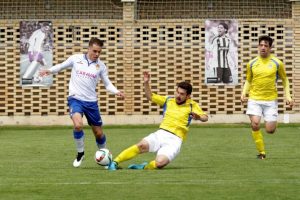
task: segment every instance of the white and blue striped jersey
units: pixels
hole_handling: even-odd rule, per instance
[[[79,100],[92,102],[93,101],[97,101],[96,87],[99,80],[102,80],[105,86],[106,90],[114,94],[119,92],[115,86],[110,82],[108,75],[108,71],[106,65],[99,59],[96,61],[92,61],[88,59],[86,54],[76,54],[71,56],[65,61],[50,68],[51,73],[55,74],[64,69],[68,68],[72,69],[71,73],[71,77],[69,83],[69,96]]]

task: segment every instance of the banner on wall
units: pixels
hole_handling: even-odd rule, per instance
[[[53,56],[52,52],[53,48],[53,35],[52,22],[48,21],[21,21],[20,24],[20,72],[21,86],[51,86],[53,82],[53,76],[47,76],[43,77],[39,76],[40,69],[46,69],[52,67]]]
[[[205,80],[206,85],[234,85],[238,84],[238,25],[237,20],[206,20],[205,23]]]

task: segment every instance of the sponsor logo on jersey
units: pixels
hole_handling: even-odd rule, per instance
[[[269,67],[271,70],[273,66],[272,65],[271,63],[268,67]]]
[[[96,78],[97,76],[98,75],[94,74],[91,73],[78,70],[76,71],[76,75],[84,78]]]

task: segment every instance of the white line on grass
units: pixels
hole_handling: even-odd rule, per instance
[[[144,185],[180,185],[214,185],[235,184],[247,184],[251,183],[252,184],[256,183],[273,184],[299,184],[300,186],[300,180],[277,179],[276,179],[267,179],[263,180],[238,180],[240,181],[234,180],[196,180],[184,181],[168,182],[162,181],[160,182],[156,181],[155,183],[151,182],[144,181],[142,182],[128,181],[124,182],[111,182],[107,181],[101,182],[55,182],[57,183],[51,182],[43,182],[37,183],[38,182],[16,183],[11,183],[13,184],[5,183],[0,183],[1,186],[18,186],[45,185],[123,185],[127,184]]]

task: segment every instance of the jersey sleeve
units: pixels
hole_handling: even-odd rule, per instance
[[[49,70],[52,72],[50,73],[56,74],[62,70],[73,66],[74,59],[74,55],[72,56],[71,56],[65,61],[52,67]]]
[[[287,77],[284,64],[283,65],[282,61],[278,60],[279,63],[278,72],[279,77],[282,79],[283,87],[284,85],[285,97],[289,100],[291,100],[289,81]]]
[[[107,91],[112,92],[110,93],[116,94],[120,91],[118,90],[117,89],[114,85],[113,85],[108,76],[108,72],[107,68],[105,64],[103,64],[103,70],[101,70],[100,75],[101,80],[102,80]]]
[[[197,102],[193,102],[192,107],[192,112],[193,112],[201,116],[202,115],[207,115],[201,108]]]
[[[248,62],[246,66],[246,79],[251,85],[252,79],[252,72],[251,69],[252,71],[250,64],[250,62]]]
[[[163,106],[167,99],[167,96],[164,96],[158,95],[154,93],[152,93],[151,100],[152,102],[157,104],[161,106]]]
[[[247,62],[246,68],[247,66],[246,73],[246,79],[243,87],[242,94],[245,95],[249,93],[250,86],[252,81],[252,74],[250,65],[250,61],[248,64]]]

